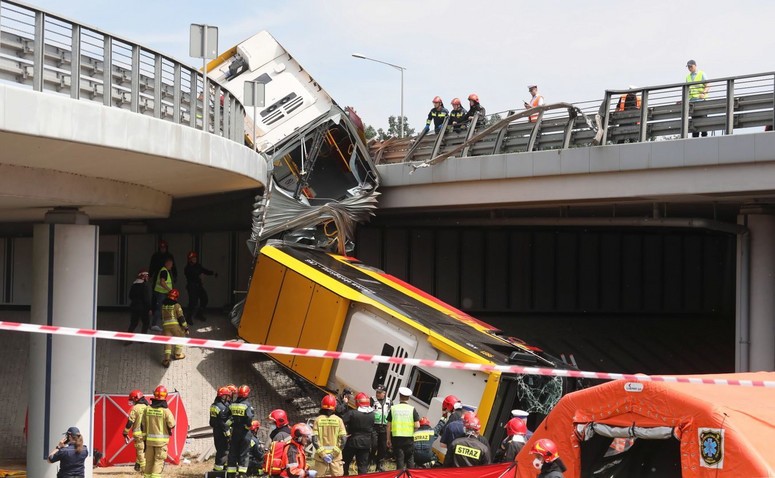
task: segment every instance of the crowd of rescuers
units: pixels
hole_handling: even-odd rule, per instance
[[[330,393],[322,398],[319,414],[309,423],[300,422],[293,424],[285,410],[273,409],[265,419],[269,426],[268,439],[263,443],[258,435],[261,425],[251,401],[251,388],[247,385],[236,386],[232,384],[219,387],[209,411],[215,451],[212,477],[239,478],[258,476],[287,477],[348,476],[354,461],[358,475],[368,473],[372,464],[376,471],[385,471],[388,454],[392,448],[396,469],[443,467],[468,467],[500,462],[513,462],[531,434],[526,426],[527,412],[512,410],[513,417],[504,426],[507,436],[493,454],[485,438],[480,435],[481,423],[473,410],[468,410],[456,396],[449,395],[442,401],[442,416],[435,427],[410,404],[411,389],[400,386],[398,403],[391,403],[383,385],[376,386],[373,397],[347,389],[338,397]],[[131,408],[123,434],[127,443],[133,441],[136,454],[135,469],[148,478],[162,477],[169,439],[175,427],[175,420],[167,405],[167,389],[159,384],[149,401],[139,389],[131,391],[128,397]],[[565,470],[554,443],[546,438],[535,443],[530,452],[539,478],[559,478]],[[53,450],[48,459],[81,466],[87,454],[74,431]],[[437,436],[448,447],[443,462],[438,461],[431,447]]]

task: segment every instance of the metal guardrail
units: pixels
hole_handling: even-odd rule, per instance
[[[432,163],[434,158],[441,157],[466,145],[461,151],[453,153],[457,157],[462,157],[549,150],[633,142],[660,141],[688,137],[690,133],[731,134],[740,129],[759,128],[773,125],[775,121],[775,71],[755,74],[721,78],[693,84],[708,83],[709,89],[707,97],[699,101],[689,101],[690,83],[677,83],[626,90],[607,90],[603,99],[572,104],[587,117],[596,119],[594,127],[580,120],[568,109],[560,108],[538,112],[510,122],[480,138],[471,129],[455,132],[446,127],[439,134],[400,139],[396,138],[369,145],[376,164],[404,162],[417,162]],[[617,111],[619,99],[629,93],[635,94],[641,103],[639,108]],[[508,118],[520,109],[497,114]],[[531,122],[529,116],[533,116],[535,121]]]
[[[45,91],[68,95],[75,100],[88,100],[200,129],[205,120],[211,133],[242,143],[244,139],[245,110],[242,104],[218,83],[209,78],[211,104],[207,111],[207,118],[203,117],[203,75],[197,70],[170,57],[138,44],[19,2],[2,0],[0,4],[0,80],[30,87],[35,91]]]

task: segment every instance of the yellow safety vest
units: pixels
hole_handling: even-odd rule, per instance
[[[166,293],[173,288],[172,276],[171,272],[164,267],[162,267],[157,274],[155,281],[154,291],[160,293]],[[161,279],[161,275],[162,271],[167,272],[167,277],[166,281]],[[165,284],[167,288],[163,288],[162,284]]]
[[[704,94],[706,84],[704,83],[689,85],[689,100],[701,99]],[[695,75],[693,80],[691,73],[686,76],[686,81],[687,83],[705,80],[704,71],[698,70]]]
[[[143,433],[141,428],[135,426],[138,424],[138,420],[142,417],[143,411],[148,405],[143,403],[139,403],[134,405],[130,411],[128,419],[132,422],[132,427],[135,427],[133,431],[129,428],[125,429],[124,433],[128,434],[131,430],[134,437],[143,437]]]
[[[174,419],[169,409],[161,408],[146,407],[143,412],[143,430],[145,433],[146,446],[162,446],[167,444],[169,440],[169,429],[174,427],[175,423]]]
[[[414,407],[405,403],[400,403],[391,407],[391,433],[393,437],[412,437],[414,433],[414,422],[413,418],[414,412]]]

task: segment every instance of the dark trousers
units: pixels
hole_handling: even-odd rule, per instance
[[[161,327],[161,310],[163,302],[167,296],[167,293],[153,291],[152,295],[152,299],[153,315],[152,326],[157,326]]]
[[[387,449],[386,426],[382,425],[375,425],[374,430],[374,434],[376,435],[373,440],[373,444],[371,460],[375,463],[378,471],[382,471],[383,463],[387,455]]]
[[[138,324],[142,321],[141,333],[146,334],[149,328],[149,315],[147,310],[138,310],[132,309],[130,312],[130,324],[127,332],[134,332],[136,329]]]
[[[414,448],[413,437],[393,437],[392,442],[393,450],[396,463],[396,469],[400,470],[408,468],[414,468],[414,455],[413,457]]]
[[[214,470],[218,471],[225,469],[227,458],[229,451],[229,439],[224,434],[222,430],[213,429],[214,444],[216,452],[215,453]]]
[[[232,429],[233,431],[230,444],[228,458],[227,469],[234,467],[244,469],[243,473],[245,473],[249,463],[249,457],[250,439],[246,436],[251,433],[246,429]]]
[[[206,309],[209,302],[208,294],[202,285],[188,285],[187,290],[189,299],[188,306],[188,318],[191,322],[194,319],[199,318],[199,314],[205,309]]]

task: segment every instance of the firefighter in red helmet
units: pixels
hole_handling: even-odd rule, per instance
[[[444,463],[444,467],[463,467],[487,465],[491,463],[491,457],[489,445],[485,439],[479,435],[481,425],[478,417],[472,413],[466,413],[463,419],[463,424],[465,432],[464,436],[454,440],[448,448]]]
[[[281,409],[275,409],[270,412],[268,418],[272,424],[269,436],[270,442],[287,440],[290,436],[290,427],[287,413]]]
[[[539,471],[538,478],[563,478],[566,467],[560,458],[557,446],[551,439],[543,438],[534,442],[529,454],[533,456],[533,466]]]
[[[231,433],[231,438],[227,466],[227,477],[243,476],[247,473],[247,469],[249,464],[249,440],[246,442],[246,435],[250,433],[250,428],[255,417],[254,410],[248,399],[251,391],[249,385],[242,385],[238,388],[236,400],[229,405],[232,418]]]
[[[231,413],[229,407],[229,403],[231,399],[231,390],[226,386],[218,388],[216,397],[210,408],[210,417],[209,424],[213,431],[213,436],[215,451],[214,464],[213,471],[224,471],[226,464],[229,446],[229,439],[231,432]]]
[[[337,402],[335,395],[329,394],[322,398],[320,414],[314,420],[312,430],[312,441],[315,449],[314,458],[314,470],[321,476],[343,476],[343,468],[342,451],[346,443],[346,437],[347,433],[342,418],[335,414]]]
[[[480,127],[485,126],[486,120],[486,109],[480,104],[478,95],[472,92],[468,97],[470,107],[468,111],[461,119],[458,123],[460,124],[471,123],[475,117],[476,119],[476,127]]]
[[[433,106],[429,112],[423,132],[425,135],[429,130],[432,122],[434,126],[434,132],[438,133],[447,117],[449,112],[444,106],[441,97],[437,96],[432,99]]]
[[[144,473],[144,477],[161,477],[162,472],[167,453],[168,442],[176,423],[167,403],[168,392],[165,386],[160,385],[155,388],[150,405],[145,408],[136,428],[139,426],[145,441],[145,453],[146,463]]]
[[[163,336],[184,337],[190,332],[181,306],[177,301],[180,292],[176,289],[171,289],[167,295],[167,299],[162,304],[162,314]],[[173,348],[173,344],[166,344],[164,350],[164,357],[161,364],[165,367],[169,367]],[[183,345],[174,344],[174,357],[176,360],[185,358]]]
[[[144,410],[149,404],[143,393],[138,388],[129,392],[128,401],[131,408],[125,428],[122,433],[124,437],[125,441],[133,440],[136,453],[136,459],[134,468],[136,472],[144,470],[146,462],[145,457],[145,449],[144,438],[140,429],[134,429]]]

